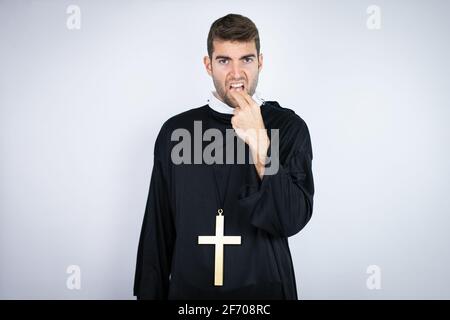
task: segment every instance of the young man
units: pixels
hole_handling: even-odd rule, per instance
[[[152,176],[138,250],[134,294],[139,299],[297,299],[296,282],[287,238],[296,234],[307,224],[312,215],[314,188],[312,169],[312,148],[307,124],[290,109],[282,108],[276,101],[263,101],[255,92],[263,62],[258,31],[252,20],[240,15],[230,14],[216,20],[212,25],[207,39],[208,55],[203,58],[206,70],[212,78],[216,91],[212,92],[207,105],[186,111],[167,120],[161,128],[155,144]]]

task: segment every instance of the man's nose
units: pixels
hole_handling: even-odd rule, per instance
[[[235,62],[232,64],[231,75],[234,77],[232,78],[239,79],[241,76],[241,69],[239,63],[240,62]]]

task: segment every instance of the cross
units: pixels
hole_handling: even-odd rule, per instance
[[[241,245],[241,236],[224,236],[224,217],[222,214],[223,210],[219,208],[218,213],[220,214],[216,216],[216,236],[198,236],[198,244],[215,244],[215,275],[214,286],[223,286],[223,259],[224,245],[228,244]]]

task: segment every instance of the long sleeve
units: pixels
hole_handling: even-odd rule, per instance
[[[306,123],[302,122],[302,126],[296,131],[295,138],[295,142],[290,146],[293,148],[283,163],[280,158],[279,170],[274,175],[264,175],[261,181],[256,178],[252,177],[252,181],[246,184],[239,195],[239,201],[240,205],[249,217],[251,222],[255,227],[260,228],[275,236],[284,237],[289,237],[299,232],[309,221],[312,215],[313,205],[314,185],[312,171],[312,152],[311,141],[308,129]]]
[[[175,229],[169,199],[167,181],[165,176],[162,161],[155,155],[149,191],[141,232],[138,249],[134,289],[134,295],[141,299],[167,299],[169,283],[169,279],[175,235]]]

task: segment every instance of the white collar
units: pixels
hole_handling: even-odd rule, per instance
[[[233,114],[234,108],[221,101],[221,100],[216,97],[216,93],[215,91],[211,91],[209,97],[207,101],[209,106],[214,110],[220,113],[231,114]],[[264,103],[263,99],[259,97],[259,93],[257,92],[256,91],[252,97],[253,99],[257,104],[259,106],[260,106]]]

